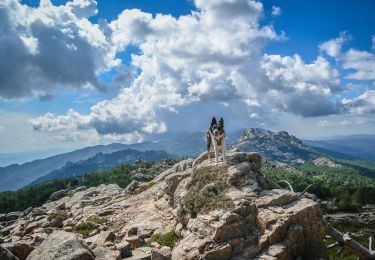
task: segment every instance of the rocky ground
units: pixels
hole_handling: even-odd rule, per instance
[[[53,194],[49,202],[38,208],[30,208],[23,212],[15,212],[0,216],[0,259],[137,259],[317,259],[326,257],[324,241],[325,229],[319,205],[310,199],[289,191],[280,189],[269,190],[270,185],[260,172],[262,160],[258,153],[231,152],[227,157],[227,162],[221,162],[217,165],[207,160],[207,154],[203,153],[196,160],[188,159],[179,162],[156,177],[153,181],[146,183],[133,182],[124,190],[115,185],[104,185],[87,189],[83,186],[71,191],[64,190]]]

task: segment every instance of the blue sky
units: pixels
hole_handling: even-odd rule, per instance
[[[135,1],[127,0],[99,1],[90,0],[58,1],[25,1],[8,0],[0,6],[1,14],[5,20],[0,30],[4,32],[0,39],[4,47],[0,49],[0,55],[7,57],[0,61],[0,153],[13,153],[34,150],[71,149],[100,143],[121,142],[135,142],[157,138],[162,134],[186,131],[203,131],[209,118],[214,114],[226,116],[229,130],[247,127],[262,127],[277,131],[286,130],[302,138],[317,138],[340,134],[372,133],[375,128],[375,30],[374,1],[294,1],[207,0],[189,0]]]

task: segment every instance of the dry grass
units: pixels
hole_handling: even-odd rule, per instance
[[[229,208],[233,206],[233,202],[229,197],[224,194],[227,188],[226,180],[227,176],[227,167],[219,166],[206,166],[195,170],[191,176],[191,182],[189,183],[187,195],[184,198],[184,205],[188,213],[190,213],[193,217],[200,213],[204,213],[213,210],[218,209]]]

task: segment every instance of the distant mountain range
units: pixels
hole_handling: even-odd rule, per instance
[[[126,149],[109,154],[97,153],[94,157],[76,162],[69,162],[63,167],[61,169],[55,170],[44,176],[40,177],[34,181],[29,185],[31,185],[54,179],[62,179],[74,177],[81,176],[87,173],[103,170],[109,169],[120,164],[133,163],[139,159],[146,161],[159,161],[163,159],[169,159],[173,157],[172,155],[164,151],[148,151],[142,152],[137,150],[131,149]]]
[[[205,150],[204,133],[197,132],[174,135],[156,142],[146,142],[128,145],[117,143],[106,145],[99,145],[85,148],[39,160],[35,160],[21,165],[15,164],[5,167],[0,167],[0,191],[15,190],[30,184],[56,178],[62,178],[81,175],[93,171],[107,169],[121,163],[130,163],[140,156],[144,159],[179,157],[186,155],[194,156]],[[302,141],[296,137],[284,131],[278,132],[255,128],[249,128],[240,132],[228,133],[227,142],[231,148],[237,148],[243,151],[254,151],[262,153],[266,159],[286,163],[301,163],[313,160],[322,156],[327,156],[349,160],[358,158],[367,159],[374,159],[375,136],[362,136],[342,137],[333,140],[315,141]],[[147,151],[159,151],[158,154],[139,154]],[[132,153],[127,149],[133,149]]]
[[[327,140],[304,140],[303,142],[308,145],[314,147],[321,148],[352,156],[360,159],[371,160],[375,160],[375,135],[351,135],[349,136],[337,136]]]
[[[5,167],[0,167],[0,191],[15,190],[25,186],[34,180],[47,174],[54,170],[62,168],[68,162],[75,162],[87,159],[95,155],[100,152],[104,154],[111,153],[125,149],[123,144],[112,144],[108,145],[99,145],[76,150],[71,152],[61,154],[43,159],[37,160],[19,165],[20,164],[15,164]]]

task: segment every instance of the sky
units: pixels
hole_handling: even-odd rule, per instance
[[[113,0],[109,1],[79,0],[66,1],[2,0],[0,4],[0,154],[23,153],[33,151],[65,151],[92,145],[116,142],[131,143],[157,139],[173,133],[205,131],[212,117],[224,117],[227,132],[249,127],[259,127],[276,131],[285,130],[301,138],[316,139],[334,135],[373,134],[375,129],[375,1],[271,0],[260,1],[242,0]]]

